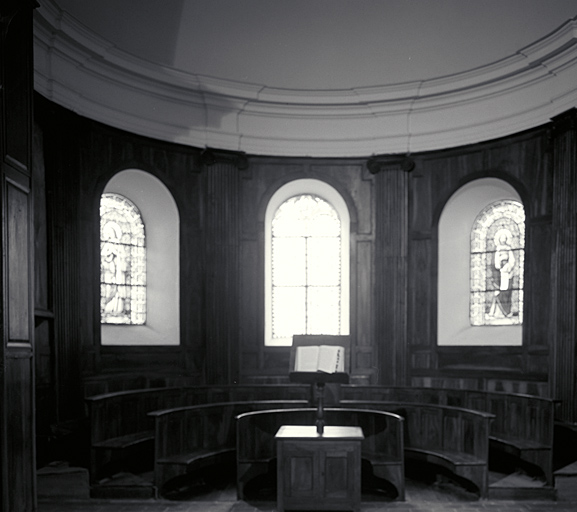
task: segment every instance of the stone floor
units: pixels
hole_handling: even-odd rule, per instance
[[[237,501],[234,479],[225,476],[219,478],[205,479],[200,485],[197,480],[193,485],[176,490],[170,494],[171,499],[124,499],[120,500],[106,499],[39,499],[37,512],[277,512],[274,483],[265,482],[244,501]],[[399,502],[372,490],[363,490],[361,512],[376,511],[423,512],[577,512],[577,500],[570,499],[546,500],[481,500],[446,480],[427,481],[408,478],[406,482],[406,501]]]

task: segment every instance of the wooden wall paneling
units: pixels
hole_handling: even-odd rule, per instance
[[[239,292],[241,299],[238,306],[239,310],[239,334],[238,338],[240,363],[241,382],[244,382],[244,378],[257,370],[260,350],[260,346],[263,342],[261,334],[264,330],[257,325],[264,315],[259,314],[260,302],[258,298],[258,292],[262,292],[263,288],[255,285],[263,281],[259,278],[259,243],[255,240],[243,239],[240,250],[240,259],[241,263]]]
[[[526,226],[525,262],[523,331],[523,342],[529,350],[549,350],[552,312],[552,296],[553,290],[551,286],[553,247],[551,217],[549,216],[544,218],[528,219]],[[546,372],[548,363],[541,370]]]
[[[577,108],[571,110],[553,119],[552,135],[553,155],[554,192],[555,202],[553,206],[553,244],[552,279],[553,299],[551,321],[551,329],[553,356],[550,370],[551,386],[556,398],[561,400],[558,412],[560,420],[571,423],[577,423],[577,350],[575,341],[577,337],[577,249],[577,171]]]
[[[414,163],[408,159],[373,158],[367,162],[368,169],[375,174],[375,202],[376,206],[375,247],[375,338],[378,345],[380,370],[379,383],[387,385],[405,385],[407,378],[407,337],[408,233],[408,173],[413,169]]]
[[[240,382],[247,382],[251,376],[258,372],[263,340],[264,325],[262,325],[264,316],[262,310],[260,297],[264,288],[263,284],[262,267],[264,258],[261,254],[263,242],[262,223],[258,219],[259,206],[258,195],[258,188],[263,184],[255,179],[255,164],[250,162],[247,169],[241,173],[240,186],[240,203],[239,294],[241,298],[239,305],[239,354]]]
[[[202,348],[203,325],[202,318],[203,241],[201,228],[203,187],[198,162],[198,150],[160,142],[117,130],[77,116],[39,97],[38,102],[42,107],[42,117],[47,157],[47,185],[53,201],[54,228],[52,236],[55,265],[55,287],[60,288],[59,266],[70,257],[82,262],[74,267],[79,269],[76,274],[71,268],[63,279],[70,279],[68,285],[74,287],[68,299],[77,301],[67,305],[65,296],[56,295],[57,330],[62,331],[73,345],[64,347],[70,354],[70,366],[79,372],[75,378],[81,378],[101,372],[135,372],[173,374],[184,373],[201,381],[205,360]],[[118,172],[127,169],[139,169],[156,177],[166,186],[176,202],[180,218],[180,308],[188,313],[181,316],[180,334],[181,346],[164,347],[158,358],[157,347],[151,347],[148,354],[140,347],[127,346],[123,347],[100,346],[99,225],[98,207],[100,195],[111,178]],[[71,336],[67,329],[67,324],[60,321],[63,308],[78,317],[76,332]],[[64,240],[59,241],[62,232],[63,237],[75,232],[78,241],[69,247]]]
[[[552,181],[548,167],[549,154],[546,150],[546,126],[505,139],[478,144],[473,146],[433,152],[416,156],[417,168],[411,175],[410,224],[409,320],[408,324],[411,378],[434,378],[449,382],[470,380],[472,371],[477,375],[473,381],[484,386],[484,374],[488,371],[497,375],[510,371],[514,374],[525,375],[529,382],[547,378],[546,372],[538,371],[537,361],[546,358],[549,327],[547,305],[549,292],[550,216]],[[524,346],[513,352],[506,347],[492,347],[476,369],[474,360],[475,348],[441,347],[436,346],[437,257],[436,224],[446,200],[458,189],[469,181],[486,177],[496,177],[509,182],[518,190],[526,206],[527,216],[527,254],[526,261]],[[539,190],[532,185],[533,180],[542,186]],[[428,308],[421,302],[421,298],[429,304]]]
[[[359,378],[374,383],[378,382],[379,367],[376,360],[376,352],[375,348],[373,300],[370,291],[372,287],[372,278],[374,270],[373,257],[373,241],[362,241],[354,242],[356,256],[350,260],[356,263],[352,271],[356,272],[354,289],[351,289],[351,319],[352,361],[351,372]]]
[[[34,425],[33,353],[32,344],[26,346],[13,346],[8,349],[5,360],[5,376],[6,384],[5,407],[8,412],[5,431],[8,438],[5,455],[7,463],[5,469],[7,494],[3,510],[18,512],[35,510],[36,498],[35,430]]]
[[[9,0],[0,4],[1,35],[0,50],[0,169],[0,206],[3,214],[0,229],[0,241],[2,249],[2,261],[0,267],[0,280],[3,290],[0,306],[0,331],[2,338],[0,345],[0,509],[13,512],[28,512],[36,509],[36,477],[34,395],[34,358],[33,305],[34,276],[33,229],[33,201],[31,192],[32,86],[32,18],[33,2],[20,2]]]
[[[433,256],[433,249],[436,245],[431,232],[432,222],[433,202],[431,196],[431,189],[430,176],[425,176],[426,168],[421,161],[417,161],[415,170],[410,174],[410,202],[408,210],[410,239],[409,262],[407,328],[407,341],[409,382],[413,382],[416,376],[423,372],[428,373],[436,367],[436,353],[435,349],[437,320],[436,315],[437,308],[436,283],[437,270],[436,266],[437,258]]]
[[[31,343],[30,323],[31,288],[23,285],[28,283],[29,277],[32,275],[30,245],[32,239],[31,232],[31,199],[28,189],[21,186],[8,176],[4,182],[3,202],[5,206],[3,210],[5,241],[6,250],[4,263],[7,274],[5,281],[7,288],[7,329],[8,343]]]
[[[239,280],[240,260],[240,205],[239,200],[240,178],[240,169],[248,164],[244,161],[229,160],[228,156],[216,152],[210,154],[210,160],[205,157],[206,193],[206,235],[205,239],[206,285],[206,337],[207,363],[206,368],[207,382],[215,384],[230,384],[239,381],[239,322],[240,284]]]
[[[33,316],[32,285],[33,281],[32,224],[32,203],[29,185],[29,178],[5,166],[3,172],[2,203],[2,225],[4,253],[3,262],[5,301],[3,305],[4,385],[3,408],[6,449],[3,461],[7,494],[5,498],[6,510],[23,511],[33,510],[35,503],[35,440],[33,338],[32,320]]]
[[[410,350],[433,350],[436,339],[436,318],[433,314],[437,309],[433,306],[437,303],[436,290],[433,280],[436,276],[436,269],[432,269],[433,263],[436,259],[431,254],[433,244],[430,237],[413,235],[411,239],[409,258],[411,271],[409,284],[408,333],[408,341]]]
[[[35,124],[33,136],[33,157],[32,161],[34,218],[34,324],[35,394],[37,463],[40,467],[54,460],[51,447],[53,434],[51,426],[57,422],[57,377],[54,346],[54,316],[52,307],[50,266],[49,221],[49,212],[47,202],[42,129]]]
[[[50,272],[53,277],[54,339],[55,363],[58,374],[57,400],[59,405],[58,416],[59,422],[77,419],[83,415],[81,380],[81,352],[82,342],[86,343],[92,341],[92,336],[88,339],[81,337],[81,328],[89,330],[92,326],[93,310],[88,306],[88,313],[82,314],[82,306],[92,305],[94,285],[91,280],[90,264],[93,260],[92,257],[83,260],[80,253],[93,245],[89,242],[94,234],[94,226],[82,222],[86,215],[80,213],[79,204],[85,204],[89,208],[91,203],[83,202],[80,192],[79,173],[79,165],[75,158],[79,140],[73,133],[74,127],[69,125],[65,133],[51,133],[49,139],[45,131],[46,147],[52,147],[55,153],[50,156],[51,164],[47,166],[47,186],[51,200],[52,221],[51,234],[51,265]]]

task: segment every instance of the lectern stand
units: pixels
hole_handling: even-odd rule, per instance
[[[318,434],[323,434],[325,425],[324,414],[324,391],[326,383],[334,383],[347,384],[349,381],[349,377],[348,373],[340,372],[334,373],[312,372],[291,372],[289,375],[290,382],[310,384],[312,386],[316,387],[317,408],[316,429]]]
[[[361,491],[361,442],[364,437],[360,427],[344,426],[325,426],[324,409],[324,393],[326,383],[347,384],[349,381],[350,355],[350,345],[348,336],[308,335],[294,335],[290,361],[290,369],[303,368],[295,365],[297,347],[308,345],[336,345],[344,349],[344,371],[329,373],[318,371],[289,371],[290,382],[310,384],[313,396],[316,395],[317,404],[316,425],[282,425],[276,434],[277,446],[277,456],[278,512],[284,512],[285,508],[291,510],[352,510],[359,511]]]

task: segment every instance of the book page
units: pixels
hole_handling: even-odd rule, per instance
[[[317,370],[329,373],[342,372],[344,368],[344,347],[333,345],[321,345],[319,352]]]
[[[295,359],[295,371],[302,372],[316,372],[318,368],[318,364],[319,346],[312,345],[310,346],[299,346],[296,348]]]

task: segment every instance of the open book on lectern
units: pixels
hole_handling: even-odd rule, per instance
[[[299,372],[314,372],[335,373],[344,371],[345,349],[343,346],[333,345],[303,345],[296,347],[294,371]]]

